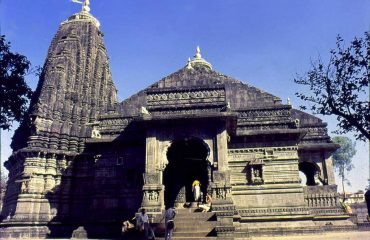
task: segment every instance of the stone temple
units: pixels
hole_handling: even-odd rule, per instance
[[[98,20],[91,15],[86,2],[83,10],[62,22],[49,48],[43,71],[30,107],[29,117],[16,132],[12,143],[13,153],[4,165],[9,171],[9,179],[1,215],[0,237],[40,238],[49,237],[115,238],[121,236],[122,221],[133,217],[142,206],[148,211],[154,227],[158,223],[165,208],[174,204],[178,210],[177,226],[174,236],[192,236],[196,239],[206,238],[231,239],[238,237],[329,231],[355,228],[340,205],[333,170],[331,154],[338,146],[332,143],[327,133],[326,124],[316,117],[295,109],[289,104],[283,104],[280,98],[213,70],[212,65],[202,58],[199,47],[193,57],[182,68],[121,102],[117,102],[116,89],[110,71],[107,52]],[[203,196],[209,193],[213,198],[211,212],[198,213],[182,206],[192,202],[191,184],[196,179],[200,181]]]

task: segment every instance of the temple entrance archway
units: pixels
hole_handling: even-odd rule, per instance
[[[174,141],[168,149],[167,154],[168,164],[164,170],[163,181],[165,188],[164,196],[165,200],[165,206],[167,207],[194,201],[193,200],[192,189],[192,184],[194,180],[199,180],[201,184],[201,192],[206,193],[209,183],[210,178],[209,163],[207,159],[209,154],[209,148],[203,140],[196,138],[186,138],[180,140]]]

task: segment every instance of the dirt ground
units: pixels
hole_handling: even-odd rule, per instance
[[[242,238],[235,238],[238,240],[291,240],[370,240],[370,231],[365,231],[363,232],[348,232],[317,234],[302,235],[290,236],[268,237],[262,237]]]

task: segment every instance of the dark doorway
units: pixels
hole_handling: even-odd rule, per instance
[[[207,145],[202,140],[195,138],[191,138],[174,141],[167,151],[168,164],[164,172],[164,177],[163,181],[165,186],[165,207],[174,206],[176,201],[189,202],[193,202],[192,187],[193,180],[199,180],[201,184],[201,189],[204,197],[207,190],[209,179],[208,163],[207,159],[209,152]]]

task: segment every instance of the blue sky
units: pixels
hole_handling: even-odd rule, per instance
[[[300,88],[292,82],[296,73],[303,73],[309,68],[311,59],[315,59],[319,55],[324,59],[328,58],[329,50],[335,47],[336,36],[340,34],[348,44],[355,36],[361,36],[370,29],[370,1],[366,0],[308,0],[304,1],[284,0],[189,0],[185,1],[163,0],[91,0],[92,14],[99,19],[110,59],[110,65],[114,81],[118,90],[118,95],[121,100],[148,86],[152,83],[184,66],[188,57],[193,56],[197,44],[201,48],[203,57],[213,65],[215,70],[231,76],[285,99],[289,97],[294,107],[298,107],[301,103],[293,94]],[[67,0],[0,0],[1,34],[5,34],[12,45],[12,49],[27,56],[34,65],[42,65],[52,38],[56,32],[60,23],[74,13],[80,10],[80,6]],[[358,142],[357,146],[358,152],[354,159],[355,168],[349,177],[352,183],[351,190],[364,189],[369,175],[369,155],[368,144]],[[2,161],[10,154],[9,145],[12,132],[2,132]],[[328,122],[330,131],[335,130],[335,119],[325,118]],[[37,83],[37,79],[29,78],[29,84],[34,88]]]

